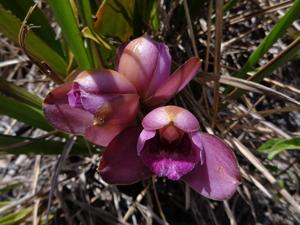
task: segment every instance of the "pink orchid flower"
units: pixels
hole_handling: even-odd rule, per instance
[[[101,159],[99,169],[100,174],[104,180],[111,184],[129,184],[137,182],[154,174],[158,176],[166,177],[172,180],[182,180],[199,193],[208,198],[216,200],[224,200],[230,198],[236,190],[240,180],[240,175],[237,161],[230,147],[224,143],[221,139],[213,135],[199,132],[199,123],[192,113],[180,107],[174,106],[165,106],[154,109],[146,115],[142,122],[143,129],[139,127],[133,127],[129,128],[116,137],[108,146]]]
[[[107,146],[112,139],[128,126],[134,122],[139,109],[139,99],[143,103],[150,109],[155,105],[162,105],[182,89],[194,77],[200,66],[200,60],[197,58],[192,58],[170,76],[171,59],[167,46],[161,43],[155,42],[146,37],[141,37],[130,42],[118,56],[117,65],[118,72],[112,70],[84,71],[79,74],[73,82],[66,83],[51,91],[44,100],[44,113],[47,119],[53,126],[59,130],[79,135],[83,135],[90,141],[98,145]]]
[[[120,48],[116,61],[116,70],[125,76],[135,87],[141,98],[141,100],[147,107],[159,106],[163,105],[173,97],[186,86],[199,70],[201,63],[200,59],[196,57],[191,58],[180,67],[170,76],[171,68],[171,57],[167,45],[153,40],[146,36],[142,36],[129,42],[127,45]]]
[[[107,146],[110,141],[118,134],[132,123],[136,117],[139,107],[139,97],[134,86],[121,74],[112,70],[102,70],[98,71],[83,71],[77,76],[73,82],[64,84],[51,91],[46,97],[44,101],[44,113],[48,121],[56,128],[62,131],[79,135],[83,135],[90,141],[98,145]]]

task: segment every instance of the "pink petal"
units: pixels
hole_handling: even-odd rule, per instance
[[[155,65],[156,65],[155,69],[152,73],[151,79],[148,85],[147,91],[145,95],[145,99],[146,98],[153,95],[160,86],[167,81],[170,75],[171,69],[171,56],[169,52],[169,48],[165,44],[157,42],[155,42],[158,50],[159,54],[156,61],[157,61]]]
[[[72,89],[72,83],[68,83],[60,86],[51,91],[45,98],[43,108],[45,116],[52,126],[53,126],[59,130],[75,134],[82,134],[86,131],[84,130],[93,123],[93,115],[90,113],[79,108],[73,108],[69,105],[68,100],[67,93]]]
[[[148,177],[152,174],[149,169],[145,166],[140,157],[137,156],[136,147],[137,139],[140,132],[142,128],[136,127],[132,127],[125,130],[112,141],[108,146],[106,150],[102,156],[100,163],[99,170],[101,176],[107,183],[114,184],[130,184],[135,183]]]
[[[138,139],[137,146],[137,154],[140,155],[140,153],[142,150],[147,140],[148,140],[154,137],[156,133],[156,131],[143,130],[140,134]]]
[[[200,67],[201,63],[200,59],[195,57],[190,59],[186,62],[171,75],[169,79],[159,87],[155,94],[148,99],[145,100],[145,104],[149,105],[150,106],[154,106],[161,105],[167,102],[180,91],[191,81],[198,71]]]
[[[85,136],[86,139],[94,144],[106,147],[114,138],[126,128],[126,126],[114,125],[108,124],[104,124],[106,125],[98,126],[92,126],[86,129]]]
[[[188,136],[184,136],[181,142],[178,146],[174,147],[165,151],[164,146],[160,146],[161,143],[156,139],[152,139],[147,142],[144,146],[144,148],[141,152],[141,156],[144,162],[151,170],[154,173],[158,176],[164,176],[172,180],[178,180],[184,175],[188,173],[193,170],[195,166],[200,160],[200,153],[197,148],[193,148],[191,144]]]
[[[68,98],[68,102],[71,107],[76,108],[82,108],[81,95],[82,90],[81,89],[79,84],[77,83],[73,83],[73,85],[71,89],[67,94]]]
[[[197,119],[192,113],[185,109],[177,106],[165,106],[164,108],[165,110],[168,114],[175,126],[181,129],[186,132],[191,132],[198,131],[200,128],[199,123]]]
[[[128,43],[126,47],[124,48],[120,57],[117,64],[117,70],[133,83],[141,97],[145,99],[145,95],[153,92],[157,87],[159,83],[165,82],[168,78],[170,71],[171,58],[168,51],[168,48],[164,45],[160,43],[156,42],[145,36],[135,39]]]
[[[88,140],[98,145],[107,146],[112,139],[128,126],[133,123],[137,114],[139,106],[139,99],[138,95],[134,94],[124,94],[115,97],[106,102],[96,111],[93,124],[95,124],[86,131],[85,136]]]
[[[185,109],[177,106],[163,106],[153,110],[145,116],[142,122],[143,127],[147,130],[154,130],[159,129],[167,125],[172,122],[173,122],[176,127],[181,129],[186,132],[191,132],[198,131],[200,127],[199,128],[199,123],[197,119],[192,113]]]
[[[79,84],[81,88],[87,92],[97,94],[114,94],[118,93],[119,94],[136,93],[136,90],[134,86],[121,74],[115,71],[106,69],[102,69],[104,70],[85,71],[81,72],[76,78],[74,81],[75,82]]]
[[[170,118],[168,113],[165,109],[165,107],[160,107],[153,110],[145,116],[142,122],[142,126],[147,130],[156,130],[161,128],[167,125],[171,122],[171,118]]]
[[[201,133],[200,138],[202,142],[204,150],[204,161],[203,165],[199,164],[189,173],[182,178],[183,182],[184,181],[199,193],[208,198],[216,200],[222,200],[229,199],[233,195],[237,188],[240,182],[240,174],[238,168],[238,164],[236,159],[230,147],[224,143],[221,139],[215,136],[207,134]]]

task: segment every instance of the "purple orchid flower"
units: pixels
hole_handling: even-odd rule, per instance
[[[110,141],[118,134],[133,122],[137,114],[139,106],[139,97],[134,86],[121,74],[112,70],[102,70],[98,71],[83,71],[77,76],[73,82],[64,84],[51,91],[46,97],[44,101],[44,113],[48,121],[56,128],[63,131],[79,135],[83,135],[90,141],[98,145],[107,146]]]
[[[224,200],[230,198],[236,190],[240,182],[240,175],[237,161],[231,149],[219,138],[213,135],[199,132],[199,123],[192,113],[182,108],[175,106],[163,106],[155,109],[145,116],[142,122],[143,129],[140,127],[132,127],[125,130],[112,141],[108,146],[101,159],[99,169],[100,174],[104,180],[111,184],[129,184],[137,182],[154,174],[158,176],[166,177],[172,180],[182,180],[199,193],[208,198],[216,200]]]
[[[74,81],[62,85],[51,91],[44,100],[44,113],[47,119],[53,126],[59,130],[79,135],[83,135],[90,141],[98,145],[107,146],[112,139],[127,127],[134,122],[141,102],[150,109],[157,105],[162,105],[182,89],[194,77],[200,66],[200,60],[197,58],[192,58],[177,70],[170,76],[171,59],[167,45],[153,41],[147,37],[142,37],[129,42],[117,56],[117,66],[118,72],[111,70],[84,71],[79,74]]]
[[[116,70],[125,76],[135,86],[143,104],[151,108],[155,106],[160,106],[164,104],[177,94],[181,90],[186,86],[199,70],[201,63],[200,59],[196,57],[191,58],[180,67],[170,76],[171,68],[171,57],[167,45],[153,40],[146,36],[143,36],[133,40],[126,45],[120,48],[116,61]]]

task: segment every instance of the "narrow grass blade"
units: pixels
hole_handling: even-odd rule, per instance
[[[300,150],[300,137],[297,137],[288,139],[277,138],[269,140],[260,146],[257,150],[259,152],[268,154],[268,159],[272,160],[275,156],[283,151],[288,150]]]
[[[12,98],[0,94],[0,114],[2,114],[15,118],[19,121],[21,121],[29,125],[45,130],[52,130],[51,126],[48,123],[45,119],[42,111],[36,108],[24,103],[17,101]]]
[[[4,79],[0,77],[0,93],[2,93],[24,103],[28,104],[38,109],[41,109],[42,105],[42,99],[37,96],[29,92],[25,89],[16,85],[11,82],[9,82]]]
[[[300,0],[295,0],[293,4],[290,9],[288,9],[285,15],[279,19],[279,20],[276,24],[272,29],[271,31],[263,40],[250,56],[248,60],[241,70],[235,74],[234,75],[235,77],[244,78],[248,75],[246,73],[255,69],[255,66],[266,52],[272,47],[275,42],[285,34],[287,29],[296,19],[300,17]]]
[[[61,154],[63,150],[66,143],[58,141],[39,139],[26,138],[7,135],[0,135],[0,154],[23,154],[32,155],[41,154],[46,155],[57,154]],[[92,148],[93,152],[89,151],[86,146],[75,143],[73,146],[71,153],[73,155],[80,154],[87,155],[91,153],[97,154],[96,150]]]
[[[21,224],[24,219],[25,219],[29,216],[33,209],[34,208],[30,207],[28,208],[22,209],[16,212],[11,213],[1,217],[0,220],[0,224],[3,225]]]
[[[71,5],[69,0],[62,1],[60,0],[50,0],[48,1],[53,11],[57,21],[61,27],[63,35],[72,52],[73,53],[77,63],[81,69],[92,69],[93,65],[91,60],[91,56],[88,53],[87,47],[86,49],[79,29],[78,24]]]

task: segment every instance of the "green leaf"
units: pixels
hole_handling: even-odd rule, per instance
[[[0,154],[28,154],[32,155],[41,154],[45,155],[54,154],[61,154],[63,150],[65,143],[58,141],[39,139],[26,138],[7,135],[0,135]],[[71,155],[81,154],[86,155],[90,153],[87,147],[76,142],[73,147],[71,151]],[[92,148],[93,152],[92,153],[98,154],[99,152]],[[21,145],[17,143],[27,143]],[[16,144],[20,146],[10,146]]]
[[[148,31],[150,26],[156,32],[159,28],[159,24],[158,5],[158,1],[156,0],[138,0],[140,1],[135,1],[134,16],[134,34],[135,36],[139,36],[143,34],[147,31]]]
[[[67,66],[64,58],[60,55],[37,36],[33,31],[29,31],[25,42],[26,48],[28,52],[41,61],[46,62],[53,71],[61,76],[65,76]],[[18,43],[18,37],[20,28],[22,24],[21,20],[14,15],[9,11],[4,8],[2,4],[0,4],[0,32],[2,33],[15,42]],[[32,29],[38,29],[37,27]]]
[[[299,36],[298,38],[282,52],[278,56],[271,60],[271,62],[261,67],[255,72],[251,78],[251,80],[257,82],[261,82],[263,79],[265,77],[272,74],[273,72],[274,71],[280,67],[285,64],[289,61],[295,58],[300,52],[300,37]]]
[[[30,207],[28,208],[22,209],[16,212],[11,213],[7,215],[1,217],[0,220],[0,224],[2,225],[6,225],[19,224],[25,219],[29,216],[33,209],[34,208]]]
[[[78,26],[77,20],[75,16],[71,5],[69,0],[63,0],[65,1],[57,0],[50,0],[48,1],[53,11],[57,21],[61,27],[64,38],[69,46],[75,58],[77,63],[81,69],[92,69],[93,67],[91,57],[88,53],[87,47],[86,49]]]
[[[3,114],[7,115],[25,123],[44,130],[51,130],[54,128],[51,128],[47,121],[45,119],[42,110],[27,104],[14,100],[14,99],[4,95],[0,94],[0,113]]]
[[[112,47],[102,38],[96,33],[92,31],[91,31],[89,27],[84,27],[81,32],[82,32],[83,36],[86,38],[90,39],[94,41],[108,50],[112,50]]]
[[[62,57],[64,58],[64,54],[62,50],[62,48],[58,40],[56,40],[56,36],[48,20],[43,13],[39,8],[35,8],[35,9],[29,18],[28,23],[29,24],[34,26],[38,28],[34,29],[33,30],[36,36],[37,36]],[[23,21],[29,9],[35,4],[33,0],[8,0],[10,1],[4,0],[0,0],[0,4],[6,9],[11,11],[14,15],[20,19],[20,21]]]
[[[104,0],[98,10],[96,17],[97,19],[94,27],[97,34],[105,36],[110,37],[116,38],[124,42],[128,40],[133,33],[133,16],[134,10],[135,0]]]
[[[41,109],[42,105],[42,99],[37,96],[29,92],[25,89],[16,85],[11,82],[9,82],[4,79],[0,77],[0,93],[2,93],[24,103],[28,104],[39,109]]]
[[[287,28],[300,16],[299,11],[300,13],[300,0],[295,0],[293,4],[287,11],[283,17],[281,17],[274,27],[273,27],[271,31],[263,40],[250,56],[248,60],[245,65],[241,68],[239,72],[233,75],[240,78],[244,78],[247,76],[247,72],[251,71],[255,69],[254,66],[258,63],[261,58],[273,45],[278,39],[285,35]]]
[[[260,146],[257,150],[258,152],[268,154],[268,157],[270,160],[274,158],[274,156],[275,156],[283,151],[288,150],[300,150],[300,137],[294,137],[296,138],[284,139],[280,138],[272,139],[266,142]]]

